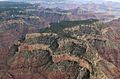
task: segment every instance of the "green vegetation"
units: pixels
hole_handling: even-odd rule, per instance
[[[28,59],[32,57],[32,54],[30,52],[26,51],[23,53],[23,54],[26,59]]]
[[[65,72],[63,71],[70,72],[71,72],[71,69],[70,68],[74,66],[75,66],[75,69],[78,70],[79,68],[79,64],[77,62],[71,61],[66,60],[66,61],[61,62],[54,64],[52,64],[49,68],[50,71],[61,71]],[[76,72],[75,71],[75,73],[76,73]]]
[[[32,44],[38,43],[39,39],[38,41],[38,38],[33,38],[35,39],[27,39],[23,42],[25,43]]]
[[[3,29],[0,29],[0,33],[2,33],[7,32]]]
[[[86,24],[91,24],[96,21],[98,20],[96,20],[90,19],[92,20],[88,20],[74,21],[63,21],[59,23],[53,23],[49,24],[51,25],[50,31],[51,30],[54,32],[58,32],[62,30],[67,27],[68,28],[69,27],[73,27],[77,25]]]
[[[40,32],[51,32],[58,33],[60,32],[64,33],[62,31],[64,28],[73,27],[77,25],[87,24],[91,24],[97,21],[98,20],[91,19],[90,20],[86,20],[76,21],[63,21],[59,23],[53,23],[49,24],[52,26],[50,28],[40,29]]]
[[[91,19],[90,19],[88,20],[74,21],[62,21],[58,23],[53,23],[49,24],[52,25],[48,28],[40,29],[40,32],[44,33],[42,32],[46,32],[50,33],[48,32],[56,33],[60,36],[69,38],[73,38],[74,40],[74,38],[70,36],[71,35],[67,33],[67,34],[63,32],[63,29],[66,28],[73,27],[77,25],[81,25],[84,24],[82,25],[91,24],[99,20]]]

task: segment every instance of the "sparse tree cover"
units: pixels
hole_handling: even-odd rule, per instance
[[[120,19],[112,20],[114,21],[107,22],[108,19],[111,20],[111,17],[114,18],[114,14],[112,15],[103,13],[98,10],[109,10],[105,4],[95,4],[94,2],[94,7],[89,5],[93,3],[87,4],[80,4],[84,6],[68,10],[57,7],[51,8],[48,4],[52,0],[48,0],[47,5],[46,3],[40,4],[32,4],[21,2],[16,2],[0,1],[0,79],[119,79],[120,75],[120,25]],[[63,7],[62,3],[58,4],[58,3],[49,4],[55,7],[55,5]],[[65,4],[68,8],[72,6],[72,4]],[[91,8],[93,12],[87,10]],[[87,9],[88,5],[90,8]],[[100,7],[99,9],[94,9]],[[57,0],[54,2],[59,1]],[[45,5],[45,7],[42,6]],[[112,8],[115,9],[117,8]]]
[[[54,31],[52,32],[57,32],[61,31],[65,28],[68,27],[66,28],[70,27],[73,27],[77,25],[82,25],[83,24],[88,25],[86,24],[91,24],[97,21],[98,20],[91,19],[90,20],[76,21],[63,21],[59,23],[51,23],[50,26],[51,24],[50,30]]]

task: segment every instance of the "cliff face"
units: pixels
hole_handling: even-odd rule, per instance
[[[61,30],[56,32],[52,28],[52,26],[45,31],[41,33],[37,33],[27,34],[24,40],[16,42],[11,49],[9,59],[5,61],[7,61],[7,69],[1,76],[2,79],[119,79],[120,77],[120,64],[119,59],[120,53],[119,47],[120,49],[119,33],[118,29],[114,29],[117,27],[109,26],[107,24],[96,23],[98,22],[86,25],[84,24],[80,24],[70,27],[67,26],[58,30]]]

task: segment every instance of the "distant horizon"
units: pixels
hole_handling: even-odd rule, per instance
[[[81,0],[83,1],[79,0],[16,0],[18,1],[12,0],[0,0],[1,1],[6,1],[19,2],[37,2],[35,3],[40,2],[58,2],[58,3],[62,2],[65,3],[63,2],[67,3],[65,2],[69,3],[68,2],[72,3],[85,2],[90,2],[88,1],[96,2],[100,2],[109,1],[116,2],[120,2],[120,0]]]

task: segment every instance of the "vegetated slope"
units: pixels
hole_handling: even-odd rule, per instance
[[[29,23],[29,24],[22,19],[14,20],[13,18],[12,20],[2,21],[0,24],[0,67],[2,68],[0,72],[0,73],[4,73],[2,72],[6,71],[7,67],[5,66],[7,66],[6,62],[10,55],[10,50],[11,46],[13,46],[16,40],[20,39],[24,39],[23,37],[28,33],[32,33],[37,32],[38,29],[43,27],[44,26],[49,25],[48,24],[47,22],[45,23],[44,21],[44,24],[42,19],[42,21],[38,19],[37,21],[35,18],[36,22],[37,23]],[[35,27],[32,25],[37,24],[38,21],[39,23],[39,24],[43,25],[43,26],[35,25]],[[33,20],[34,22],[34,19]]]
[[[114,26],[108,26],[108,24],[101,23],[93,21],[93,22],[88,24],[80,23],[83,21],[79,21],[79,24],[75,24],[77,23],[75,22],[70,22],[70,25],[73,23],[73,25],[68,27],[68,25],[62,27],[58,26],[55,28],[53,30],[54,24],[50,25],[52,26],[46,29],[47,30],[43,29],[42,28],[41,33],[37,33],[27,34],[24,40],[16,42],[11,49],[11,54],[12,54],[8,60],[7,61],[8,66],[7,67],[7,71],[6,71],[1,75],[2,79],[119,79],[120,77],[120,65],[116,63],[119,62],[119,50],[120,44],[119,40],[120,39],[116,39],[116,37],[119,33],[118,31],[114,30]],[[64,22],[61,22],[65,25],[66,23],[69,24],[69,22]],[[115,40],[113,40],[109,37],[115,37]],[[57,27],[60,28],[61,29],[56,31]],[[114,31],[108,31],[110,27],[111,29]],[[57,25],[61,25],[61,23],[59,24]]]
[[[12,54],[10,54],[10,50],[16,41],[16,40],[21,39],[21,40],[25,39],[23,37],[28,33],[33,33],[38,31],[38,29],[43,28],[49,26],[49,24],[44,18],[40,17],[39,17],[32,15],[31,14],[26,12],[26,9],[31,7],[34,8],[31,4],[21,3],[3,2],[5,3],[1,2],[0,3],[0,7],[1,5],[0,10],[0,76],[8,69],[7,60]]]

